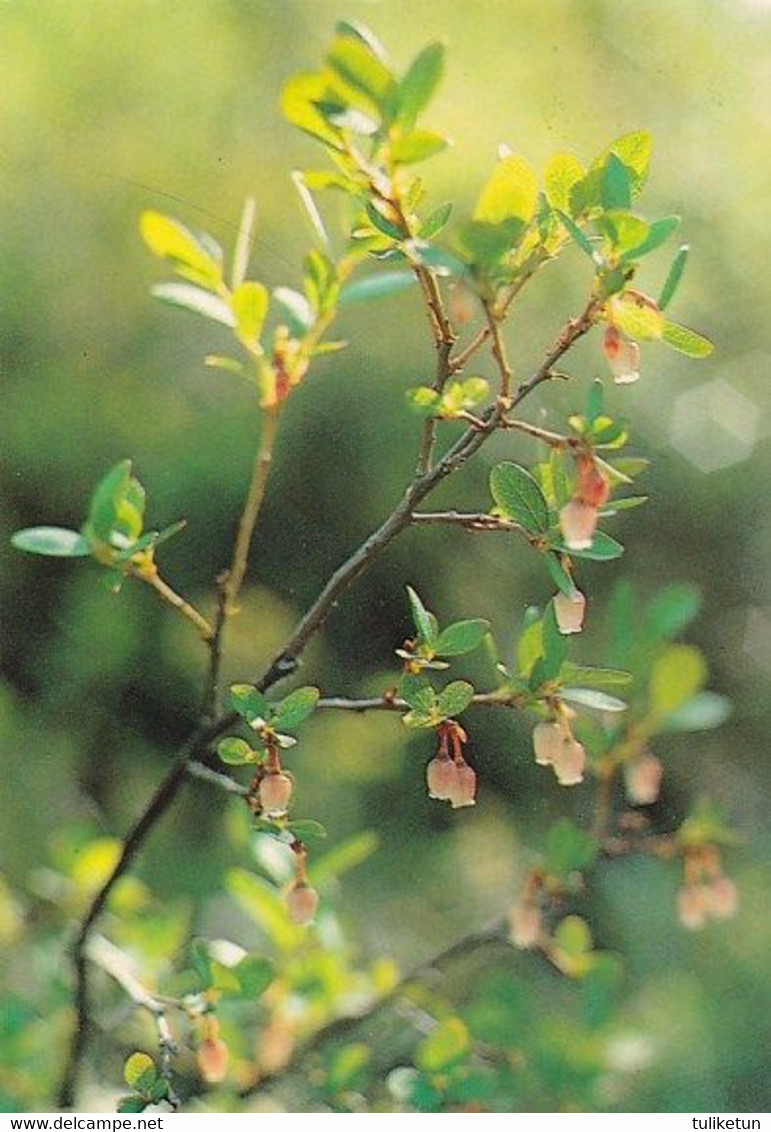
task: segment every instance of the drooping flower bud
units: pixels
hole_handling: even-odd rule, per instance
[[[597,524],[597,508],[574,498],[562,507],[559,516],[560,527],[565,544],[569,549],[576,550],[588,549],[592,544]]]
[[[582,783],[586,762],[585,748],[576,740],[567,726],[556,722],[538,724],[534,730],[533,737],[536,763],[540,765],[552,765],[560,785],[570,786]]]
[[[536,947],[540,940],[542,932],[542,917],[540,909],[536,903],[525,898],[517,902],[512,908],[509,914],[510,938],[513,945],[521,949],[530,949]]]
[[[640,353],[639,345],[635,342],[624,338],[616,326],[608,326],[605,333],[603,346],[614,380],[618,384],[633,383],[639,379]]]
[[[476,781],[476,772],[464,761],[460,761],[453,764],[456,772],[453,789],[449,797],[452,808],[460,808],[475,805]]]
[[[199,1071],[205,1082],[215,1084],[224,1080],[227,1074],[229,1055],[229,1051],[225,1042],[217,1036],[207,1036],[201,1042],[197,1051],[197,1062]]]
[[[738,907],[738,893],[733,880],[721,874],[713,879],[710,884],[706,886],[706,903],[709,914],[715,919],[726,920],[734,917]]]
[[[298,925],[308,925],[313,923],[319,902],[318,892],[308,884],[298,881],[290,890],[287,896],[287,906],[291,920]]]
[[[260,781],[258,789],[260,803],[264,814],[268,817],[282,816],[287,811],[293,790],[292,780],[282,772],[273,771],[267,773]]]
[[[579,590],[575,589],[570,597],[561,592],[554,596],[554,607],[558,630],[565,635],[579,633],[583,626],[586,607],[586,598]]]
[[[456,788],[457,768],[450,757],[436,757],[427,765],[426,772],[429,797],[439,800],[446,801],[450,800]]]
[[[558,757],[553,760],[552,764],[559,784],[565,786],[577,785],[583,781],[586,764],[586,757],[585,750],[582,744],[573,738],[570,734],[565,734]]]
[[[535,760],[538,765],[545,766],[551,765],[559,755],[564,735],[562,728],[555,722],[543,722],[536,725],[533,734],[533,743],[535,755]]]
[[[598,467],[593,456],[589,453],[582,453],[577,459],[577,479],[574,494],[575,499],[592,507],[597,508],[605,504],[610,496],[610,485],[608,480]]]
[[[639,805],[649,805],[656,802],[659,796],[663,770],[661,762],[656,756],[648,751],[624,764],[624,778],[627,797],[632,804]]]
[[[679,890],[677,899],[678,909],[678,918],[683,927],[691,931],[700,929],[705,925],[708,915],[708,895],[705,886],[700,884],[686,884]]]

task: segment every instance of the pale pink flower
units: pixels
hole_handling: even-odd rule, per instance
[[[597,524],[598,515],[596,506],[585,503],[577,499],[573,499],[562,507],[559,516],[560,527],[565,544],[569,549],[576,550],[588,549],[592,544]]]
[[[541,938],[542,930],[542,918],[540,908],[533,902],[529,900],[522,900],[513,906],[509,914],[510,932],[510,938],[513,945],[521,949],[531,949],[537,946]]]
[[[706,887],[700,884],[686,884],[679,890],[677,899],[678,907],[678,915],[681,925],[689,930],[698,930],[705,926],[709,912],[708,905],[709,899]]]
[[[711,917],[720,920],[732,919],[735,915],[738,907],[738,893],[733,880],[723,875],[718,875],[706,887],[706,900],[708,912]]]
[[[560,633],[567,635],[580,632],[583,626],[586,607],[586,598],[579,590],[575,589],[570,597],[561,592],[556,595],[553,600],[557,625]]]
[[[646,752],[626,763],[624,767],[624,776],[626,792],[629,801],[637,805],[648,805],[657,801],[659,796],[663,770],[661,761],[650,752]]]
[[[285,774],[281,772],[269,772],[260,781],[258,789],[259,798],[262,809],[266,816],[271,817],[280,816],[286,813],[292,795],[293,787],[292,780]]]
[[[287,896],[287,906],[289,915],[293,922],[299,925],[307,925],[313,923],[319,902],[318,892],[308,884],[298,881],[290,890]]]
[[[215,1036],[210,1036],[202,1040],[197,1051],[197,1062],[199,1071],[202,1077],[207,1083],[215,1084],[223,1081],[227,1075],[229,1052],[227,1045],[219,1038]]]

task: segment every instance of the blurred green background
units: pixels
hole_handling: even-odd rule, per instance
[[[716,340],[714,357],[698,364],[654,345],[645,346],[640,384],[610,393],[612,405],[632,420],[634,451],[654,457],[645,484],[652,503],[617,523],[629,560],[581,571],[594,603],[581,655],[602,662],[604,596],[615,577],[632,576],[647,596],[669,581],[693,580],[703,591],[704,612],[691,635],[710,659],[711,686],[732,696],[736,712],[720,731],[672,740],[661,820],[678,822],[692,796],[709,791],[745,840],[727,859],[743,894],[740,918],[697,935],[682,933],[673,915],[676,870],[635,862],[602,870],[592,905],[597,941],[628,956],[626,1023],[650,1042],[627,1100],[631,1110],[762,1110],[769,956],[762,865],[767,856],[765,757],[771,639],[769,483],[766,204],[771,194],[770,5],[756,2],[621,0],[442,0],[423,6],[393,0],[5,0],[0,6],[0,389],[0,583],[2,590],[0,753],[4,768],[0,860],[34,930],[40,912],[40,869],[72,828],[84,825],[115,835],[130,824],[195,715],[204,658],[193,633],[136,585],[110,597],[92,563],[38,560],[9,549],[11,531],[41,522],[79,527],[92,486],[111,464],[128,455],[148,490],[151,527],[187,517],[187,530],[159,556],[180,591],[211,609],[212,578],[224,567],[250,464],[256,429],[252,391],[237,379],[205,369],[201,357],[223,345],[209,325],[152,301],[148,288],[164,274],[137,237],[140,210],[158,208],[231,244],[245,196],[256,195],[261,220],[252,272],[270,284],[296,285],[309,239],[289,178],[292,168],[323,163],[312,142],[281,121],[277,97],[287,75],[318,66],[338,16],[364,20],[390,46],[400,69],[431,38],[449,44],[449,70],[429,120],[457,145],[425,168],[431,197],[469,208],[503,141],[541,169],[551,153],[569,148],[587,160],[624,130],[651,128],[657,146],[645,211],[681,214],[693,255],[673,314]],[[508,906],[547,818],[569,804],[532,768],[527,724],[474,719],[471,754],[482,780],[477,811],[451,814],[424,798],[425,739],[406,737],[397,719],[325,716],[309,727],[296,762],[300,810],[324,820],[335,840],[366,826],[379,834],[380,850],[345,881],[340,897],[345,922],[365,955],[392,954],[407,967]],[[432,353],[423,314],[409,295],[345,313],[346,352],[323,360],[289,407],[241,616],[231,634],[230,677],[255,675],[329,574],[394,504],[411,474],[420,424],[405,408],[403,390],[427,379]],[[550,597],[544,572],[519,546],[439,529],[404,535],[344,600],[307,658],[302,678],[340,695],[380,690],[409,627],[403,586],[413,583],[442,620],[484,615],[511,642],[525,606]],[[238,854],[220,834],[226,802],[192,787],[152,842],[139,870],[161,894],[209,898]],[[534,285],[508,332],[517,372],[525,375],[585,292],[586,268],[576,253]],[[534,449],[506,436],[441,493],[446,505],[482,509],[489,464],[503,455],[529,460]],[[570,384],[538,395],[537,419],[556,428],[585,395]],[[596,339],[577,349],[570,366],[582,384],[604,372]],[[666,255],[651,260],[640,282],[655,293],[666,271]],[[5,928],[9,946],[29,947],[30,934]]]

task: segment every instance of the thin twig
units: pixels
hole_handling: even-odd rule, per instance
[[[439,512],[413,512],[411,522],[416,525],[426,525],[446,524],[460,526],[473,531],[485,531],[514,532],[523,534],[532,541],[531,536],[520,524],[512,520],[502,518],[486,513],[465,513],[450,510]]]
[[[146,572],[139,570],[132,574],[147,584],[166,602],[178,610],[194,624],[206,641],[211,640],[214,635],[214,629],[204,617],[187,601],[174,591],[172,587],[165,582],[157,572]]]
[[[509,402],[513,381],[513,372],[508,357],[502,333],[500,320],[502,316],[497,315],[490,304],[485,303],[484,308],[492,341],[492,351],[498,367],[501,378],[500,397],[502,401]]]

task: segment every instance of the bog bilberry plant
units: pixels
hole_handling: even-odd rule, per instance
[[[718,850],[733,840],[711,804],[701,799],[680,828],[654,833],[643,809],[656,801],[666,767],[665,732],[717,726],[727,714],[725,701],[704,689],[707,672],[698,648],[674,641],[698,610],[690,586],[666,588],[644,609],[627,583],[611,597],[613,654],[595,667],[571,660],[571,643],[596,613],[581,566],[618,559],[624,548],[612,534],[614,516],[647,502],[635,487],[647,461],[624,453],[630,428],[618,411],[624,395],[565,370],[573,345],[589,337],[612,385],[647,379],[646,362],[667,346],[698,359],[713,349],[707,338],[669,318],[689,249],[679,247],[656,297],[643,290],[646,261],[675,235],[679,217],[646,217],[640,201],[649,170],[653,141],[644,129],[615,139],[586,166],[570,152],[553,155],[541,180],[525,159],[503,145],[469,215],[456,216],[452,201],[428,207],[429,186],[414,169],[443,151],[449,141],[422,122],[445,69],[442,44],[429,44],[399,76],[381,44],[362,26],[340,23],[321,69],[289,79],[282,94],[284,116],[316,142],[326,165],[291,175],[316,237],[303,263],[301,289],[267,286],[250,276],[256,212],[248,201],[230,259],[214,239],[156,211],[141,215],[141,238],[174,277],[153,287],[156,297],[228,328],[234,349],[205,358],[207,365],[252,383],[261,436],[228,570],[218,578],[213,611],[204,614],[176,591],[157,565],[162,546],[184,526],[145,530],[145,491],[127,458],[115,464],[95,488],[81,530],[33,526],[14,535],[18,549],[50,556],[95,558],[114,590],[139,581],[190,622],[208,656],[201,720],[126,836],[78,925],[71,948],[75,1018],[59,1093],[61,1106],[73,1106],[96,1015],[93,971],[101,968],[155,1025],[158,1049],[128,1056],[123,1113],[161,1103],[176,1107],[203,1089],[221,1085],[249,1094],[292,1068],[354,994],[373,1003],[396,986],[391,968],[356,969],[313,924],[332,914],[325,889],[329,877],[353,865],[368,848],[359,841],[339,855],[319,853],[320,822],[296,812],[293,759],[306,719],[317,712],[393,712],[424,740],[427,793],[453,810],[471,808],[484,784],[468,750],[476,711],[518,712],[532,724],[532,752],[547,792],[583,791],[586,825],[563,816],[544,831],[543,849],[519,892],[503,896],[498,934],[516,948],[528,949],[584,989],[583,1027],[600,1036],[619,971],[618,957],[595,948],[588,922],[568,908],[599,860],[641,853],[679,862],[685,877],[673,912],[689,930],[734,914],[737,893],[722,869]],[[230,619],[236,615],[287,402],[313,377],[316,358],[345,348],[330,335],[340,308],[413,291],[435,349],[435,370],[405,394],[405,420],[420,420],[414,473],[404,494],[373,532],[331,575],[265,670],[224,690],[220,675]],[[373,698],[347,698],[310,684],[283,690],[338,600],[402,532],[413,525],[508,533],[541,563],[555,593],[545,608],[528,608],[512,658],[488,621],[472,614],[452,621],[403,578],[414,632],[396,645],[393,679]],[[266,953],[247,952],[231,941],[194,939],[163,992],[150,989],[124,949],[97,930],[118,888],[190,775],[229,793],[250,812],[255,837],[279,843],[274,884],[244,866],[229,875],[229,893],[270,940]],[[356,1040],[340,1044],[316,1072],[319,1103],[345,1109],[380,1095],[380,1105],[427,1111],[488,1104],[532,1085],[550,1057],[571,1061],[539,1022],[510,1028],[525,1059],[495,1055],[508,1041],[494,1025],[439,1009],[428,1035],[415,1042],[412,1061],[381,1079],[374,1049]],[[584,305],[547,338],[540,363],[527,375],[515,368],[506,334],[508,317],[545,266],[563,259],[585,282]],[[530,467],[512,458],[495,464],[477,511],[426,510],[426,500],[498,434],[535,439],[543,455]],[[569,381],[576,408],[559,431],[545,429],[521,413],[556,381]],[[566,1075],[572,1105],[589,1106],[603,1066],[589,1055]],[[494,658],[495,681],[480,688],[452,669],[480,648]],[[322,199],[330,191],[346,201],[349,232],[339,246],[326,229]],[[488,356],[496,376],[491,380],[472,372]]]

